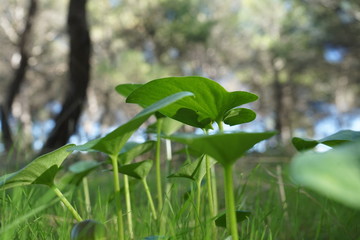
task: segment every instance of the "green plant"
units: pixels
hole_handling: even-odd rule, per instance
[[[235,206],[232,174],[234,163],[257,143],[273,136],[274,132],[251,133],[241,132],[227,133],[223,131],[223,124],[236,125],[252,121],[256,116],[255,112],[246,108],[239,108],[239,106],[256,100],[257,96],[247,92],[228,92],[219,84],[209,79],[200,77],[172,77],[153,80],[145,84],[127,84],[118,86],[116,90],[121,94],[127,97],[127,102],[136,103],[145,108],[129,121],[102,137],[78,146],[68,145],[36,159],[23,169],[15,173],[0,178],[0,189],[4,189],[31,184],[41,184],[49,186],[70,211],[79,223],[73,228],[72,239],[83,239],[78,233],[90,239],[98,225],[94,220],[83,220],[71,204],[54,184],[54,178],[65,158],[73,151],[101,152],[107,155],[109,159],[101,162],[95,161],[81,161],[71,165],[66,173],[59,181],[59,185],[65,187],[69,185],[77,187],[83,185],[84,199],[88,216],[91,211],[90,190],[87,175],[96,169],[109,163],[112,174],[116,216],[117,239],[134,239],[138,237],[134,232],[131,192],[128,176],[141,180],[147,197],[147,202],[150,206],[151,216],[164,239],[170,238],[166,233],[175,238],[190,234],[186,232],[176,232],[175,224],[166,227],[169,231],[164,230],[171,213],[177,221],[186,210],[191,208],[192,214],[187,214],[196,224],[188,222],[180,226],[187,231],[194,228],[193,238],[211,237],[217,239],[216,226],[226,227],[233,240],[238,240],[237,223],[247,218],[250,212],[237,210]],[[191,197],[183,203],[179,201],[179,211],[175,210],[170,200],[173,184],[166,183],[165,199],[169,203],[163,208],[163,187],[161,182],[160,147],[162,137],[166,143],[166,175],[170,178],[188,178],[193,182]],[[188,152],[198,152],[198,159],[189,161],[175,172],[170,166],[172,155],[170,140],[180,142],[188,145]],[[217,200],[215,176],[213,172],[215,163],[220,163],[224,171],[226,204],[226,213],[217,215]],[[155,147],[155,161],[158,210],[156,211],[147,178],[153,165],[153,160],[131,162],[137,157]],[[157,122],[148,128],[148,132],[156,133],[156,141],[149,141],[142,143],[136,143],[128,141],[132,134],[152,115],[156,116]],[[186,134],[173,134],[184,124],[200,128],[204,131],[204,135]],[[208,215],[202,211],[202,181],[206,181],[207,196],[209,211]],[[121,197],[124,192],[127,211],[127,235],[125,235]],[[215,134],[208,134],[208,130],[213,128],[214,123],[218,124],[219,132]],[[121,190],[119,173],[124,174],[123,187]],[[211,223],[212,229],[210,233],[206,231],[206,224]]]
[[[348,130],[344,130],[319,140],[296,138],[293,139],[294,146],[299,150],[304,151],[293,158],[290,166],[290,173],[293,180],[297,183],[327,196],[353,208],[360,209],[360,132]],[[334,148],[326,152],[315,152],[310,150],[319,144],[324,144]]]

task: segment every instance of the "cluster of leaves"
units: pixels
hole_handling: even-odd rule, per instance
[[[73,151],[94,151],[101,152],[109,156],[109,160],[103,163],[95,162],[80,162],[70,167],[70,173],[65,179],[64,184],[73,184],[78,185],[87,174],[103,164],[111,164],[114,178],[114,187],[118,232],[118,239],[125,239],[122,210],[120,195],[119,173],[124,174],[124,184],[127,212],[129,238],[134,239],[134,234],[132,230],[131,203],[127,176],[141,180],[147,193],[149,203],[155,221],[162,212],[162,220],[165,211],[162,202],[160,159],[160,147],[159,143],[162,138],[186,144],[190,148],[201,154],[197,160],[188,162],[177,171],[172,173],[168,177],[183,177],[193,180],[197,185],[197,197],[195,210],[200,214],[201,198],[201,183],[205,176],[209,185],[207,190],[213,226],[226,227],[234,240],[238,239],[237,222],[246,219],[250,213],[246,211],[238,211],[235,206],[232,178],[232,167],[236,161],[257,143],[273,136],[275,132],[250,133],[242,132],[224,133],[222,125],[224,123],[232,126],[254,120],[256,115],[252,110],[238,106],[255,101],[258,97],[252,93],[238,91],[234,92],[228,92],[219,84],[209,79],[201,77],[170,77],[151,81],[143,85],[123,84],[115,88],[119,93],[127,97],[126,102],[135,103],[145,108],[128,122],[120,126],[105,136],[88,142],[82,145],[68,145],[36,159],[23,169],[15,173],[0,178],[0,189],[4,189],[31,184],[44,184],[51,187],[80,223],[84,224],[81,217],[55,185],[54,178],[65,158]],[[211,192],[210,189],[216,189],[212,185],[210,170],[215,163],[220,163],[225,174],[226,213],[216,216],[217,208],[215,204],[216,193]],[[152,149],[156,145],[156,153],[155,160],[158,182],[158,209],[155,208],[146,178],[153,164],[153,160],[148,160],[132,163],[135,158]],[[155,114],[157,118],[156,128],[157,142],[151,141],[139,144],[128,141],[131,136],[150,116]],[[201,135],[189,134],[172,134],[183,124],[203,129],[205,134]],[[207,134],[215,122],[219,126],[220,132],[211,135]]]

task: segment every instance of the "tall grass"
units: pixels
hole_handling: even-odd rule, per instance
[[[261,162],[261,158],[255,163],[244,160],[236,165],[234,176],[236,190],[235,195],[237,209],[251,211],[251,216],[239,225],[239,238],[246,240],[276,239],[283,240],[294,239],[298,240],[317,239],[352,239],[360,239],[360,212],[343,206],[316,194],[293,185],[287,175],[286,164]],[[0,240],[15,240],[44,239],[68,240],[74,222],[72,217],[55,197],[47,188],[30,186],[0,192],[0,219],[1,223]],[[170,180],[171,195],[164,199],[164,207],[159,216],[164,218],[166,224],[161,234],[172,239],[212,239],[210,216],[205,194],[201,195],[201,209],[196,209],[196,194],[194,190],[189,196],[186,191],[196,188],[188,180]],[[92,174],[88,177],[92,212],[88,213],[86,207],[83,188],[67,189],[67,196],[83,217],[97,220],[106,223],[109,239],[114,239],[116,228],[115,208],[112,186],[107,183],[111,180],[111,176],[100,172]],[[160,234],[159,222],[154,221],[141,184],[130,181],[131,191],[131,198],[133,206],[134,228],[136,239],[142,239],[149,236]],[[155,193],[156,186],[155,175],[152,171],[148,179],[150,189]],[[219,189],[219,199],[220,211],[224,211],[224,189]],[[200,219],[201,227],[196,219],[198,210],[206,217]],[[218,238],[225,239],[225,229],[219,229]],[[281,187],[285,194],[285,204],[280,192]],[[279,176],[283,178],[283,186],[279,185]],[[218,179],[222,179],[222,172],[218,170]],[[277,166],[281,166],[280,175]],[[201,186],[206,188],[206,183]],[[129,232],[124,232],[127,237]]]

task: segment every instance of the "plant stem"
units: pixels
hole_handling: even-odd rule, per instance
[[[128,228],[129,234],[130,239],[134,239],[133,225],[132,220],[132,212],[131,203],[130,194],[129,185],[128,176],[126,175],[124,175],[124,186],[125,198],[127,213]]]
[[[221,121],[217,122],[217,123],[219,130],[219,132],[223,133],[224,132],[223,123],[224,122]]]
[[[91,212],[91,204],[89,190],[88,182],[87,177],[84,177],[82,181],[83,182],[83,186],[85,202],[86,207],[86,211],[89,215]]]
[[[79,214],[71,204],[62,193],[55,185],[52,185],[51,188],[60,199],[70,212],[71,212],[75,219],[79,222],[83,221],[82,217]]]
[[[111,155],[109,156],[112,162],[113,168],[113,175],[114,187],[115,201],[117,218],[118,232],[118,234],[119,240],[124,240],[124,231],[122,215],[122,211],[120,195],[120,190],[119,175],[118,168],[117,155]]]
[[[201,180],[196,182],[197,189],[196,190],[196,217],[198,225],[198,228],[197,226],[195,232],[194,236],[194,239],[200,239],[199,232],[199,228],[200,230],[202,226],[200,217],[201,215]]]
[[[160,138],[161,133],[161,129],[163,121],[162,117],[157,120],[157,134],[156,153],[155,157],[156,177],[157,190],[158,206],[158,211],[159,213],[162,209],[163,205],[162,192],[161,173],[160,157],[161,149],[161,136]]]
[[[156,211],[155,209],[153,200],[147,183],[146,178],[145,178],[141,179],[141,180],[144,186],[150,206],[153,216],[153,217],[156,221],[157,217]]]
[[[210,160],[208,155],[205,155],[206,165],[206,180],[207,186],[208,200],[210,212],[210,218],[214,218],[216,214],[215,215],[216,210],[214,208],[214,196],[212,183],[212,179],[210,167]],[[212,222],[211,220],[211,225],[213,237],[213,239],[217,239],[217,231],[214,219]]]
[[[232,240],[238,240],[237,222],[236,218],[235,201],[234,197],[232,169],[232,165],[224,165],[225,189],[226,209],[226,222],[227,228],[232,237]]]

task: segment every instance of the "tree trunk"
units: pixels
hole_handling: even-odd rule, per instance
[[[1,114],[2,128],[3,134],[2,136],[6,151],[11,150],[13,144],[12,140],[11,131],[9,127],[8,120],[9,116],[11,113],[12,106],[16,96],[20,91],[21,86],[25,80],[25,77],[28,66],[28,60],[30,56],[30,47],[29,41],[31,37],[32,28],[36,13],[38,4],[37,0],[31,0],[29,6],[24,29],[20,36],[18,45],[19,49],[20,59],[19,65],[15,71],[14,76],[9,86],[6,90],[4,102],[1,108]]]
[[[41,152],[43,153],[48,152],[66,144],[71,135],[75,132],[80,116],[81,112],[86,100],[86,95],[87,89],[90,79],[90,67],[91,47],[91,43],[86,14],[86,6],[87,0],[70,0],[67,23],[70,40],[68,87],[61,111],[55,119],[56,124],[49,136]]]

